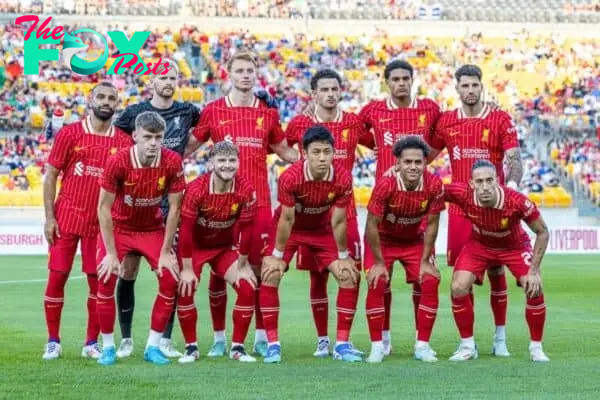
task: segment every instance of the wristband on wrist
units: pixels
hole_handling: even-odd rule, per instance
[[[347,259],[349,257],[349,253],[348,250],[343,250],[345,251],[338,251],[338,258],[341,259]]]
[[[279,249],[274,248],[272,253],[272,257],[273,256],[277,258],[282,259],[284,254],[283,251],[277,250]]]

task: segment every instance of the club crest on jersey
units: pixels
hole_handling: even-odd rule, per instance
[[[237,203],[233,203],[231,206],[231,212],[232,214],[236,214],[237,213],[239,208],[239,204]]]
[[[112,155],[116,154],[117,150],[117,149],[118,148],[114,147],[110,149],[110,154]]]
[[[263,128],[264,122],[264,117],[258,117],[256,120],[256,128],[257,130],[261,130],[265,128]]]
[[[180,116],[176,116],[173,121],[174,121],[175,127],[178,128],[179,128],[180,124]]]
[[[159,177],[157,182],[159,191],[160,190],[163,190],[165,187],[166,181],[166,177],[164,176],[160,176],[162,177]]]
[[[344,129],[341,133],[342,140],[343,142],[347,142],[348,141],[349,129]]]
[[[335,193],[333,192],[329,192],[328,195],[328,201],[332,201],[334,199],[335,195]]]
[[[500,222],[500,225],[502,229],[504,229],[508,227],[508,218],[502,218]]]
[[[428,204],[428,200],[426,199],[427,200],[423,200],[420,205],[422,210],[425,210],[426,209]]]
[[[426,121],[426,114],[420,114],[419,117],[418,127],[425,127]]]
[[[482,132],[482,136],[481,138],[482,142],[488,142],[490,130],[488,128],[484,128]]]

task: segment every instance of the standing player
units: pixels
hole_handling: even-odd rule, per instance
[[[100,352],[97,346],[99,327],[96,312],[97,279],[95,258],[97,237],[99,232],[99,228],[96,211],[100,188],[98,181],[108,158],[119,150],[132,144],[131,138],[120,130],[111,126],[111,119],[119,102],[117,90],[110,82],[101,82],[92,89],[90,107],[91,113],[80,121],[62,128],[56,137],[48,160],[47,171],[44,183],[45,235],[49,245],[49,258],[48,262],[49,276],[45,292],[44,303],[45,316],[48,330],[48,342],[42,359],[49,360],[59,358],[61,351],[59,330],[62,310],[64,302],[64,288],[73,265],[78,243],[80,243],[82,258],[82,268],[87,277],[89,292],[87,301],[88,319],[85,345],[82,350],[82,357],[100,358]],[[57,198],[56,196],[56,182],[62,171],[62,184]]]
[[[481,81],[482,75],[481,71],[477,66],[465,65],[456,70],[455,76],[462,107],[455,110],[444,112],[439,119],[435,132],[428,140],[430,145],[434,150],[430,156],[430,160],[435,158],[444,147],[448,148],[451,164],[453,182],[468,183],[473,160],[488,159],[496,168],[500,184],[507,182],[507,186],[516,189],[523,173],[519,146],[515,127],[509,115],[502,110],[494,109],[483,103],[481,97],[483,90]],[[506,341],[505,325],[507,310],[507,285],[503,266],[493,266],[488,272],[491,290],[490,302],[494,316],[496,328],[492,353],[497,356],[509,356]],[[460,207],[451,204],[449,212],[448,246],[447,253],[448,265],[454,266],[457,258],[469,238],[471,231],[471,223]],[[504,177],[503,160],[508,166],[508,173]]]
[[[98,243],[98,291],[97,309],[103,341],[103,353],[97,363],[104,365],[113,365],[117,358],[113,334],[116,310],[114,295],[119,267],[125,256],[134,253],[143,255],[158,276],[158,291],[151,317],[151,327],[145,352],[144,359],[155,364],[165,364],[169,362],[160,349],[160,340],[173,310],[177,288],[177,276],[179,269],[173,247],[173,242],[179,220],[181,203],[185,184],[182,167],[182,158],[176,153],[161,146],[166,128],[165,120],[154,112],[143,112],[136,117],[134,135],[135,145],[118,153],[109,160],[102,176],[98,215],[102,236]],[[169,209],[165,228],[160,208],[160,204],[164,195],[168,195]]]
[[[413,67],[406,61],[396,60],[389,63],[384,69],[384,78],[389,90],[389,97],[384,100],[376,100],[369,103],[360,111],[359,115],[368,128],[372,130],[377,156],[376,180],[380,179],[396,162],[392,149],[393,145],[400,139],[406,136],[415,136],[425,137],[430,135],[440,115],[440,110],[438,105],[430,99],[418,99],[411,94],[414,74]],[[390,322],[392,294],[388,283],[385,293],[385,307],[386,311],[384,322],[383,341],[386,355],[391,354]],[[415,321],[416,326],[420,292],[418,288],[413,287],[413,302]]]
[[[281,205],[277,210],[274,217],[263,262],[263,283],[260,289],[260,302],[269,343],[265,363],[277,363],[281,361],[281,350],[278,334],[279,300],[279,285],[291,259],[300,246],[306,246],[314,255],[321,270],[327,269],[334,275],[339,285],[337,304],[338,317],[337,326],[337,339],[334,351],[334,358],[346,361],[362,361],[349,342],[350,332],[356,309],[358,294],[359,273],[356,267],[354,250],[347,247],[347,226],[346,213],[352,194],[352,176],[342,165],[333,162],[334,152],[334,142],[331,133],[323,126],[315,126],[308,129],[304,135],[302,144],[305,159],[294,164],[280,176],[278,190],[278,198]]]
[[[197,311],[194,302],[196,286],[204,264],[208,263],[215,275],[231,284],[237,293],[237,299],[233,311],[233,331],[230,358],[242,362],[252,362],[257,361],[246,353],[244,343],[254,310],[254,296],[255,276],[247,261],[252,238],[251,225],[245,223],[238,249],[238,237],[235,232],[238,221],[249,221],[254,218],[255,196],[254,190],[246,180],[236,176],[239,165],[238,148],[230,142],[224,141],[214,145],[209,155],[212,166],[212,172],[194,180],[186,189],[182,207],[182,221],[180,233],[180,251],[183,265],[180,277],[180,294],[177,307],[180,324],[186,341],[185,355],[179,359],[180,363],[192,362],[200,358],[196,338]]]
[[[173,99],[178,86],[179,71],[176,62],[167,59],[170,69],[165,75],[158,74],[152,75],[150,83],[154,95],[151,100],[138,103],[127,107],[113,124],[130,134],[134,133],[136,116],[143,112],[157,112],[166,122],[166,129],[164,137],[164,146],[183,156],[187,145],[196,146],[195,139],[190,133],[190,129],[197,125],[200,118],[200,110],[190,102],[180,102]],[[127,255],[124,260],[122,272],[117,285],[117,295],[118,315],[122,339],[117,353],[120,358],[131,356],[133,352],[132,323],[135,305],[134,286],[139,269],[140,257],[136,255]],[[174,316],[174,311],[160,344],[161,351],[169,357],[179,357],[183,355],[173,347],[171,340]],[[168,212],[168,201],[166,197],[161,204],[161,210],[165,219]]]
[[[417,340],[414,351],[415,359],[427,362],[437,362],[436,354],[428,345],[438,308],[438,291],[440,276],[435,263],[434,247],[438,231],[440,212],[445,209],[441,179],[425,171],[428,152],[428,148],[424,141],[417,137],[405,137],[396,143],[392,151],[397,160],[397,176],[379,178],[368,205],[368,213],[365,237],[365,266],[369,287],[366,302],[366,312],[372,346],[367,362],[377,363],[383,361],[385,351],[382,339],[384,314],[384,293],[394,261],[401,261],[406,273],[406,282],[420,287],[421,295],[417,313]],[[427,224],[425,229],[421,220],[427,215]]]
[[[203,111],[200,121],[192,133],[199,143],[212,139],[213,142],[230,141],[238,147],[240,152],[240,176],[248,180],[257,191],[257,203],[256,218],[251,222],[253,231],[253,238],[248,260],[259,277],[261,262],[261,251],[265,247],[268,224],[272,218],[271,199],[268,183],[267,153],[270,149],[286,162],[295,162],[298,158],[297,152],[288,146],[280,124],[278,111],[272,108],[255,96],[252,90],[256,83],[258,63],[255,56],[251,53],[242,51],[233,55],[227,63],[232,89],[227,96],[207,105]],[[214,332],[214,343],[208,354],[212,357],[224,356],[226,347],[225,328],[226,296],[226,282],[212,274],[209,283],[209,300]],[[255,298],[256,333],[254,351],[261,356],[265,356],[267,343],[257,299]]]
[[[452,280],[452,310],[461,338],[459,348],[449,360],[454,361],[462,361],[476,359],[478,354],[473,335],[474,315],[473,304],[469,295],[473,283],[481,284],[486,270],[493,265],[506,265],[527,293],[525,315],[531,338],[529,348],[531,361],[548,363],[549,359],[542,349],[542,338],[546,313],[540,272],[542,259],[545,253],[549,240],[548,228],[535,205],[525,196],[512,189],[499,185],[496,165],[486,160],[477,160],[472,168],[470,184],[458,183],[445,186],[445,199],[460,207],[472,223],[472,233],[457,259]],[[530,239],[521,226],[521,221],[525,222],[536,235],[532,254]]]
[[[286,131],[287,140],[290,145],[298,144],[300,148],[304,132],[312,126],[321,125],[328,129],[333,134],[335,150],[334,159],[339,160],[341,165],[351,174],[354,166],[356,151],[358,144],[371,146],[373,136],[365,129],[364,124],[355,114],[343,112],[338,105],[341,96],[342,84],[341,78],[334,70],[326,69],[317,72],[311,79],[311,88],[313,92],[313,99],[316,106],[312,116],[304,115],[298,115],[291,120]],[[330,353],[330,346],[328,334],[328,302],[327,285],[329,274],[328,269],[320,270],[314,257],[307,247],[300,246],[298,253],[296,267],[301,270],[310,270],[310,301],[317,334],[317,349],[313,355],[317,357],[327,357]],[[356,256],[357,267],[360,268],[361,261],[360,238],[358,227],[356,208],[353,195],[347,210],[348,242],[348,247],[353,249]]]

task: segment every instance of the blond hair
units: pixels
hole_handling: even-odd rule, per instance
[[[240,60],[251,62],[257,69],[258,65],[258,62],[257,57],[253,52],[246,50],[242,50],[237,52],[227,61],[227,64],[226,66],[228,71],[231,71],[232,66],[235,61]]]

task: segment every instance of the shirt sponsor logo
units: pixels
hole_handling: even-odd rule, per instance
[[[383,136],[384,143],[384,145],[391,146],[392,146],[394,142],[394,138],[392,133],[390,132],[385,132]]]
[[[473,225],[473,230],[479,234],[486,236],[488,236],[498,238],[502,238],[506,237],[510,235],[510,230],[508,230],[500,232],[494,232],[486,230],[480,228],[476,225]]]
[[[319,207],[303,207],[303,205],[299,203],[295,204],[295,208],[296,212],[309,215],[321,214],[326,212],[330,210],[331,206],[330,205]]]
[[[490,157],[489,150],[487,149],[470,148],[462,149],[455,145],[452,150],[452,155],[454,160],[467,159],[489,159]]]
[[[160,205],[162,197],[149,198],[134,198],[130,195],[124,195],[124,203],[131,207],[154,207]]]
[[[404,217],[398,217],[394,214],[389,212],[386,216],[386,220],[391,223],[393,224],[408,225],[413,225],[421,222],[422,216],[410,218]]]
[[[197,221],[198,225],[211,229],[226,229],[230,228],[235,224],[236,220],[237,219],[231,219],[224,221],[219,221],[209,220],[203,217],[199,217]]]
[[[103,167],[98,167],[87,165],[85,165],[80,161],[75,164],[74,168],[73,173],[76,176],[90,176],[98,178],[102,175],[103,171]]]

